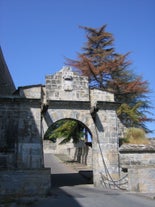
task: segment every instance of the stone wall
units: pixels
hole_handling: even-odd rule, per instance
[[[13,151],[12,153],[10,152],[5,153],[7,152],[0,152],[0,169],[8,169],[6,170],[15,169],[16,167],[16,162],[17,164],[16,159],[16,155]]]
[[[70,67],[64,67],[57,73],[53,75],[50,75],[46,76],[46,99],[49,100],[61,100],[66,101],[64,100],[82,101],[89,101],[89,93],[88,78],[85,76],[80,76],[73,72],[72,71]]]
[[[119,153],[120,167],[121,171],[120,171],[122,178],[126,173],[128,180],[128,185],[126,185],[126,188],[130,191],[134,191],[148,193],[155,193],[155,145],[149,144],[151,145],[146,145],[126,144],[121,146],[119,150],[120,154]]]
[[[120,154],[120,164],[121,168],[132,168],[134,166],[155,166],[155,146],[151,145],[144,145],[128,144],[124,144],[126,145],[122,145],[119,150]]]
[[[40,85],[34,85],[30,86],[20,87],[18,89],[18,94],[20,97],[24,97],[28,99],[40,99],[41,101],[42,95],[42,88],[44,88],[44,86],[43,86],[39,84]]]
[[[1,118],[0,127],[1,134],[0,139],[0,152],[4,154],[5,152],[9,157],[9,153],[13,153],[15,157],[15,166],[19,168],[38,168],[42,167],[43,163],[42,156],[42,150],[41,127],[40,123],[41,117],[41,105],[39,100],[20,98],[22,97],[6,97],[0,99],[0,120]],[[1,158],[5,159],[5,156],[1,156]]]
[[[91,106],[96,106],[97,102],[97,101],[108,102],[114,102],[114,94],[110,93],[106,91],[104,91],[100,89],[97,89],[93,88],[95,89],[90,89],[90,96]]]
[[[147,167],[141,167],[137,166],[139,167],[129,168],[128,171],[128,190],[131,191],[146,193],[155,193],[155,167],[145,166]]]
[[[35,168],[42,168],[43,164],[43,159],[42,155],[43,151],[42,147],[41,128],[41,105],[39,100],[34,100],[30,99],[32,100],[26,100],[22,105],[22,106],[19,117],[18,132],[18,168],[26,168],[30,169]]]
[[[17,96],[10,97],[0,97],[0,150],[1,148],[0,155],[0,181],[0,195],[3,196],[7,195],[22,196],[30,196],[42,194],[46,194],[49,189],[51,184],[50,177],[50,170],[43,169],[43,152],[41,130],[41,103],[39,99],[26,99],[25,97]]]
[[[19,117],[19,113],[20,103],[19,102],[15,103],[17,102],[12,98],[2,97],[4,98],[0,98],[0,137],[0,152],[3,153],[10,153],[15,152],[15,143],[17,142],[18,136],[18,129]]]
[[[46,168],[47,169],[28,170],[12,170],[6,171],[1,170],[0,173],[0,196],[10,196],[10,195],[15,197],[26,196],[34,196],[45,195],[49,193],[50,189],[51,182],[50,173],[50,169]]]

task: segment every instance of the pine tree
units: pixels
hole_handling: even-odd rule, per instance
[[[47,131],[45,135],[45,139],[48,139],[54,142],[59,138],[63,138],[63,139],[60,143],[60,144],[64,144],[68,142],[72,139],[73,141],[73,143],[77,143],[84,135],[84,126],[77,121],[75,120],[66,119],[58,121],[51,126]]]
[[[128,59],[129,53],[123,55],[116,52],[113,46],[114,38],[111,33],[106,32],[106,24],[99,28],[100,29],[85,27],[80,27],[85,30],[87,34],[87,41],[85,45],[82,49],[84,53],[78,54],[78,60],[67,59],[66,64],[71,66],[77,70],[81,75],[85,75],[89,77],[90,88],[93,87],[112,92],[114,93],[116,102],[121,103],[117,111],[118,116],[125,126],[130,127],[139,127],[143,128],[147,132],[151,131],[146,127],[145,122],[153,120],[147,117],[147,110],[151,107],[146,94],[150,93],[147,81],[143,81],[142,77],[135,75],[133,71],[129,69],[132,63]]]

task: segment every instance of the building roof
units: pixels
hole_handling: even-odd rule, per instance
[[[12,93],[16,90],[15,85],[12,78],[9,70],[5,61],[1,47],[0,48],[0,95],[12,95]]]

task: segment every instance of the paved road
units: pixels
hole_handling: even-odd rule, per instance
[[[62,161],[52,154],[45,154],[44,157],[45,163],[45,167],[50,167],[51,169],[51,182],[53,187],[71,186],[79,185],[83,184],[87,184],[90,182],[83,178],[76,170],[75,171],[72,167],[65,165]]]
[[[155,207],[155,200],[146,198],[138,195],[134,195],[127,193],[115,190],[111,190],[94,188],[93,185],[90,184],[74,170],[70,167],[63,164],[59,159],[52,155],[47,154],[49,155],[45,155],[46,165],[48,167],[52,166],[51,173],[52,171],[52,180],[53,186],[51,190],[51,196],[39,200],[39,202],[31,206],[36,207]]]

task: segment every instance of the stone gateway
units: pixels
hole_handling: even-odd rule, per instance
[[[92,137],[92,156],[93,182],[95,186],[113,188],[124,188],[124,185],[128,190],[127,177],[127,173],[122,172],[122,168],[120,165],[120,157],[125,155],[120,156],[119,149],[119,139],[123,127],[116,115],[116,109],[118,105],[115,103],[113,94],[108,92],[96,89],[90,89],[87,77],[78,75],[72,71],[70,67],[63,67],[61,70],[53,75],[46,75],[46,85],[36,85],[20,87],[11,94],[6,93],[0,94],[0,181],[0,195],[16,194],[21,195],[35,195],[48,193],[50,186],[50,169],[44,168],[43,149],[43,141],[44,135],[50,126],[57,121],[64,119],[73,119],[78,121],[84,125],[90,132]],[[151,177],[154,173],[154,168],[151,168]],[[12,183],[10,187],[10,179]],[[132,190],[131,182],[129,182]],[[136,169],[137,172],[141,170]],[[133,180],[130,173],[131,180]]]

